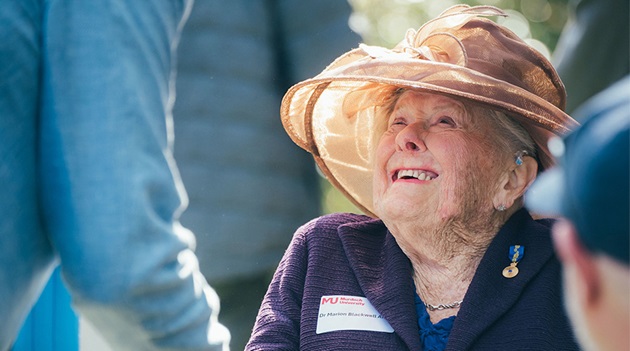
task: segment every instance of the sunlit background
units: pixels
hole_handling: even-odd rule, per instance
[[[499,7],[510,15],[506,17],[496,18],[496,21],[504,25],[547,57],[550,58],[563,28],[567,20],[569,11],[569,0],[496,0],[474,1],[448,0],[393,0],[389,1],[379,0],[348,0],[355,10],[349,21],[351,28],[362,36],[365,43],[392,48],[402,39],[408,28],[418,29],[425,22],[437,16],[448,7],[463,3],[471,5],[491,5]],[[341,212],[362,213],[322,177],[322,213]]]

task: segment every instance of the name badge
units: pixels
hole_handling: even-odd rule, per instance
[[[380,314],[365,297],[337,295],[331,296],[321,296],[316,333],[320,334],[333,331],[350,330],[357,330],[383,332],[392,333],[394,330],[390,325]]]

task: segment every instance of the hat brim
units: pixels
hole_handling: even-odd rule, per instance
[[[319,167],[331,183],[341,191],[356,205],[367,214],[374,216],[372,208],[372,159],[378,136],[373,135],[377,129],[380,99],[370,99],[389,87],[405,88],[432,93],[446,95],[505,112],[523,126],[532,137],[538,147],[538,158],[545,169],[554,164],[546,145],[549,138],[554,135],[563,135],[579,124],[559,108],[546,100],[520,87],[460,65],[413,58],[403,54],[390,55],[380,58],[371,57],[358,48],[342,56],[318,76],[294,85],[284,96],[281,111],[282,123],[292,140],[313,155]],[[351,114],[344,110],[344,106],[353,106]],[[392,67],[404,67],[404,69],[392,69]]]

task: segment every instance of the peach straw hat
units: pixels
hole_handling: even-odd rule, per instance
[[[375,148],[381,134],[385,108],[383,102],[399,87],[449,96],[504,112],[522,125],[536,143],[539,163],[545,169],[554,163],[547,147],[547,140],[555,134],[562,135],[579,124],[564,112],[566,96],[565,87],[550,62],[511,31],[484,17],[489,16],[507,16],[502,10],[491,6],[456,5],[448,9],[416,31],[410,29],[403,40],[393,49],[363,45],[342,55],[317,76],[294,85],[284,96],[281,107],[281,117],[284,128],[295,143],[312,154],[319,167],[330,182],[366,214],[374,216],[372,209],[372,161]]]

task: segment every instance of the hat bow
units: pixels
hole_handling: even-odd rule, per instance
[[[465,5],[450,7],[437,18],[428,22],[418,30],[408,29],[404,40],[391,50],[378,47],[361,44],[360,49],[373,58],[379,58],[391,55],[404,55],[413,58],[462,66],[467,66],[468,58],[465,47],[461,40],[451,33],[441,31],[446,28],[451,29],[460,27],[474,17],[485,16],[508,16],[505,12],[495,7],[489,6],[483,6],[469,7]]]

